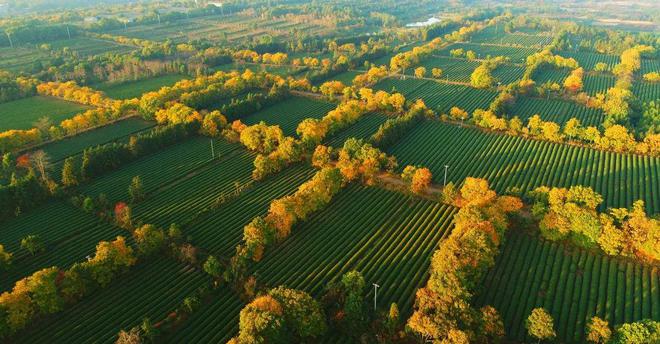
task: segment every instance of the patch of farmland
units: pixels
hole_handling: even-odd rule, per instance
[[[363,139],[368,140],[373,134],[377,132],[378,128],[382,124],[388,119],[387,115],[379,113],[369,113],[362,116],[356,123],[341,131],[331,136],[325,144],[335,147],[342,147],[345,141],[350,138]]]
[[[660,212],[660,177],[660,158],[628,154],[620,154],[587,148],[527,139],[513,136],[488,133],[472,128],[462,128],[437,121],[428,121],[417,126],[387,152],[397,157],[400,166],[413,165],[424,165],[432,171],[435,183],[442,183],[445,164],[449,166],[447,180],[460,185],[467,176],[487,179],[495,190],[500,193],[514,186],[524,192],[543,185],[562,187],[577,185],[589,186],[602,195],[604,200],[601,210],[607,207],[629,207],[635,200],[644,199],[647,212],[651,214]]]
[[[0,56],[3,56],[0,60],[0,69],[6,70],[12,72],[36,72],[35,66],[36,67],[43,65],[47,65],[47,63],[51,58],[48,51],[27,47],[0,47]]]
[[[583,67],[585,71],[589,71],[594,69],[596,64],[601,62],[607,64],[609,69],[613,68],[617,64],[619,63],[620,58],[616,55],[611,55],[588,52],[582,52],[562,51],[557,54],[567,58],[574,58],[578,62],[579,66]]]
[[[539,68],[533,75],[533,79],[537,85],[541,85],[549,82],[552,83],[556,83],[563,87],[564,80],[567,78],[570,73],[569,69],[544,68]]]
[[[519,97],[513,107],[509,112],[509,117],[517,116],[526,124],[528,119],[537,114],[545,121],[552,121],[562,126],[569,120],[574,117],[578,119],[583,126],[593,126],[597,127],[603,122],[604,118],[602,110],[593,108],[589,108],[577,103],[556,99],[548,99],[525,97]]]
[[[282,76],[293,76],[303,72],[308,68],[306,67],[295,67],[286,65],[280,66],[259,64],[245,63],[229,63],[213,67],[211,70],[214,72],[219,71],[223,71],[227,72],[231,71],[235,71],[244,72],[247,68],[256,73],[261,72],[266,72]]]
[[[133,177],[140,176],[143,184],[143,190],[149,194],[179,178],[183,177],[195,170],[212,163],[211,148],[211,142],[210,138],[197,137],[166,148],[128,164],[119,169],[96,178],[90,183],[79,187],[78,191],[82,194],[89,196],[97,197],[103,192],[111,202],[129,201],[128,187]],[[238,144],[231,144],[221,140],[214,140],[214,154],[222,159],[235,150],[240,149]]]
[[[496,80],[496,82],[500,82],[503,84],[508,84],[512,83],[521,79],[524,73],[525,68],[521,66],[515,66],[506,64],[498,66],[492,73],[492,75]]]
[[[62,121],[84,111],[89,108],[87,106],[50,97],[38,96],[20,99],[0,104],[0,131],[15,129],[28,129],[32,128],[34,123],[43,117],[47,117],[51,120],[53,124],[58,124]]]
[[[138,49],[137,47],[121,44],[111,41],[87,37],[76,37],[76,38],[53,41],[48,43],[53,50],[61,50],[65,48],[81,57],[85,57],[107,53],[122,54],[128,53]]]
[[[585,74],[583,78],[583,90],[589,94],[593,96],[598,93],[606,93],[607,90],[615,85],[616,79],[613,75],[605,74]]]
[[[138,98],[143,94],[147,92],[160,90],[159,89],[164,86],[170,86],[179,81],[188,77],[178,74],[173,74],[169,75],[165,75],[141,80],[125,82],[117,84],[103,84],[95,86],[95,88],[105,93],[109,97],[115,99],[125,99]]]
[[[451,84],[427,80],[422,80],[413,78],[401,79],[390,78],[382,81],[375,86],[375,89],[384,90],[389,92],[396,91],[401,93],[409,100],[413,101],[417,99],[422,99],[428,107],[441,113],[447,113],[451,107],[457,106],[471,113],[477,108],[487,109],[489,105],[497,95],[496,91],[476,89],[468,86]]]
[[[127,141],[129,136],[146,129],[154,127],[155,124],[137,117],[131,117],[100,128],[85,132],[66,139],[56,141],[38,148],[47,152],[52,162],[57,162],[67,157],[83,153],[86,148],[118,140],[122,140]]]
[[[538,35],[519,33],[505,33],[501,29],[496,33],[494,29],[490,27],[476,33],[469,39],[471,43],[476,43],[497,44],[507,46],[516,46],[541,48],[551,43],[553,37],[549,35]]]
[[[268,177],[262,181],[256,182],[246,189],[237,197],[231,197],[219,207],[213,209],[184,228],[184,232],[192,238],[194,244],[222,257],[228,257],[234,254],[236,245],[240,243],[243,236],[243,227],[249,223],[255,217],[266,213],[272,200],[291,194],[297,190],[298,186],[311,178],[316,171],[312,168],[303,164],[299,164],[288,168],[277,174]]]
[[[475,68],[479,66],[481,62],[447,57],[435,56],[425,61],[422,65],[427,69],[427,77],[432,78],[431,72],[433,68],[439,68],[443,70],[441,78],[445,80],[470,83],[470,77]],[[410,68],[408,72],[409,76],[414,74],[414,68]]]
[[[652,72],[660,72],[660,60],[658,59],[647,59],[643,58],[641,61],[641,65],[640,74],[644,74]]]
[[[151,223],[163,227],[168,227],[173,223],[184,225],[193,219],[202,211],[221,205],[222,196],[227,197],[236,192],[236,185],[244,185],[252,183],[252,173],[255,154],[241,150],[235,155],[220,159],[215,163],[209,164],[206,168],[200,169],[188,177],[174,182],[153,192],[143,201],[134,206],[133,210],[134,218],[146,223]]]
[[[421,79],[413,78],[399,79],[401,78],[387,78],[375,84],[373,88],[376,90],[381,90],[392,93],[398,92],[405,96],[408,100],[408,96],[414,92],[418,89],[428,85],[430,81]]]
[[[434,109],[440,113],[448,113],[451,107],[457,106],[471,113],[477,109],[487,109],[497,95],[495,91],[489,90],[475,89],[468,86],[439,83],[440,82],[429,82],[428,84],[418,88],[407,97],[409,100],[423,99],[425,103],[429,108]]]
[[[13,260],[11,268],[0,276],[0,290],[9,290],[17,280],[29,275],[37,270],[55,265],[65,268],[76,262],[85,260],[85,256],[93,253],[96,245],[99,241],[112,239],[124,231],[101,221],[92,214],[88,214],[79,209],[75,208],[66,201],[62,200],[46,204],[0,224],[1,237],[0,242],[8,252],[13,253]],[[42,240],[45,246],[45,252],[37,253],[34,257],[20,246],[21,239],[29,235],[38,235]]]
[[[337,105],[334,104],[315,100],[305,97],[300,97],[294,96],[285,100],[263,109],[253,114],[241,118],[242,122],[248,125],[256,124],[262,121],[270,125],[279,125],[285,136],[292,136],[296,135],[296,128],[301,121],[308,118],[320,118],[324,116]]]
[[[234,336],[238,334],[239,328],[239,315],[245,304],[237,297],[233,291],[226,287],[223,287],[217,292],[219,295],[204,303],[178,328],[172,337],[166,340],[170,343],[225,343]]]
[[[513,341],[528,341],[524,321],[534,307],[543,307],[553,315],[559,342],[585,342],[585,327],[591,317],[596,316],[609,321],[610,326],[646,319],[660,319],[660,282],[658,269],[592,252],[572,248],[523,234],[511,234],[495,264],[484,278],[482,294],[476,298],[479,305],[489,304],[497,308],[503,318],[507,335]]]
[[[63,311],[37,324],[30,329],[16,336],[16,343],[71,343],[72,337],[77,342],[114,343],[120,330],[129,329],[142,323],[143,319],[148,316],[153,322],[162,319],[205,281],[206,277],[200,272],[191,267],[184,266],[170,259],[161,258],[146,262],[134,267],[127,273],[121,276],[107,287],[97,291],[74,305],[70,305]]]
[[[347,86],[351,86],[353,79],[358,75],[363,73],[358,71],[354,71],[350,70],[352,71],[346,71],[334,76],[328,78],[328,79],[321,81],[315,83],[315,86],[319,86],[325,82],[326,81],[334,80],[342,82],[343,84]]]
[[[456,49],[463,49],[464,51],[473,50],[480,58],[502,56],[509,57],[511,63],[525,63],[526,57],[539,51],[539,49],[524,47],[515,47],[491,45],[486,45],[471,43],[454,43],[439,51],[437,54],[443,56],[450,56],[450,51]]]
[[[642,102],[646,102],[660,99],[660,83],[640,82],[633,82],[633,92]]]
[[[291,236],[279,246],[267,251],[263,259],[255,268],[259,281],[271,286],[284,285],[291,288],[304,290],[319,298],[329,283],[340,279],[344,273],[354,270],[361,271],[368,285],[377,282],[380,286],[378,293],[378,305],[381,310],[387,310],[392,302],[397,302],[403,319],[407,318],[411,313],[416,290],[426,282],[431,257],[439,242],[449,234],[455,208],[380,188],[366,187],[353,184],[340,192],[326,209],[314,214],[304,222],[294,226]]]

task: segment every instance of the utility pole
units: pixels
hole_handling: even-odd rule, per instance
[[[377,291],[380,286],[378,284],[374,283],[373,282],[374,290],[374,312],[377,308]]]
[[[10,33],[6,32],[6,34],[8,38],[10,45],[11,48],[13,48],[13,43],[11,39]]]
[[[443,186],[446,186],[447,176],[447,170],[449,166],[447,165],[445,165],[444,178]]]
[[[159,12],[157,15],[159,26],[161,23],[161,18]]]
[[[71,39],[71,36],[69,26],[70,25],[66,24],[67,34],[68,34],[68,38]]]
[[[214,143],[212,138],[210,141],[211,149],[212,160],[213,159],[215,158],[214,149]]]

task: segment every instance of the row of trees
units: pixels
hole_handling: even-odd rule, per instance
[[[102,241],[97,245],[95,255],[87,261],[75,264],[67,270],[62,270],[56,267],[42,269],[17,282],[11,291],[2,293],[0,297],[0,336],[5,337],[13,334],[22,329],[33,320],[36,316],[56,313],[62,310],[66,304],[75,302],[97,289],[107,286],[116,276],[135,264],[137,260],[131,247],[126,244],[124,237],[119,236],[113,241]]]
[[[634,202],[630,209],[622,208],[610,209],[604,213],[600,213],[595,209],[602,203],[603,197],[588,187],[574,186],[569,189],[542,187],[536,189],[529,194],[533,201],[532,213],[539,222],[540,232],[543,237],[551,241],[566,240],[580,247],[587,248],[599,248],[609,255],[630,257],[649,264],[656,264],[660,262],[660,248],[657,244],[660,239],[660,221],[648,217],[644,209],[644,202],[640,200]]]
[[[36,87],[39,82],[35,78],[15,77],[5,71],[0,70],[0,103],[8,102],[9,101],[28,97],[36,94]]]
[[[509,196],[498,196],[490,189],[487,181],[482,179],[467,178],[459,194],[454,200],[454,204],[461,208],[454,218],[455,227],[449,237],[442,242],[432,258],[429,279],[426,286],[417,291],[414,312],[408,321],[408,327],[426,341],[442,341],[455,343],[476,342],[495,342],[504,336],[504,329],[501,317],[493,307],[486,306],[478,310],[473,308],[470,303],[478,284],[487,270],[493,266],[508,225],[507,214],[518,211],[522,206],[521,199]]]

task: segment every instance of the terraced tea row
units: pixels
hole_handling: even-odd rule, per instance
[[[412,131],[389,150],[399,160],[399,166],[411,165],[423,165],[429,167],[433,173],[435,182],[442,184],[445,164],[449,166],[448,173],[448,180],[459,184],[468,176],[484,178],[488,180],[493,188],[499,192],[512,188],[518,188],[524,192],[543,185],[562,187],[574,185],[587,185],[604,196],[603,207],[628,207],[637,199],[644,199],[648,213],[657,213],[660,209],[660,159],[656,157],[614,153],[581,147],[526,139],[514,136],[485,133],[476,129],[456,127],[435,121],[430,121],[416,126]]]
[[[167,148],[126,165],[119,169],[94,179],[91,183],[81,186],[78,191],[85,195],[97,197],[103,192],[112,202],[129,201],[128,188],[133,177],[138,176],[142,179],[144,192],[149,194],[169,183],[188,174],[212,161],[211,148],[211,140],[207,138],[197,137]],[[222,140],[213,140],[214,152],[221,160],[235,150],[241,148],[236,144],[230,144]]]
[[[592,108],[588,108],[577,103],[560,100],[524,97],[519,97],[510,111],[508,111],[509,117],[517,116],[526,124],[529,118],[537,114],[545,121],[551,121],[563,126],[566,122],[572,118],[577,118],[580,122],[582,126],[592,126],[599,127],[604,120],[604,116],[601,110]]]
[[[240,153],[209,165],[194,172],[189,176],[160,188],[149,195],[147,199],[134,206],[133,213],[135,218],[146,223],[155,224],[162,227],[167,227],[173,223],[182,225],[193,219],[198,213],[217,204],[223,196],[227,196],[233,192],[239,187],[252,182],[253,163],[255,154],[243,150]]]
[[[402,93],[408,100],[423,99],[427,107],[435,110],[440,113],[448,113],[453,106],[457,106],[471,113],[476,109],[487,109],[492,101],[497,95],[496,91],[475,89],[468,86],[449,84],[432,81],[416,79],[387,79],[376,85],[375,89],[381,89],[389,92],[395,90]]]
[[[383,189],[351,185],[341,192],[326,209],[315,214],[293,229],[293,234],[280,246],[266,253],[262,261],[257,264],[255,272],[259,281],[271,286],[283,285],[304,290],[319,297],[331,281],[340,279],[343,274],[352,270],[361,271],[368,285],[375,282],[381,286],[378,293],[378,307],[386,310],[393,301],[400,307],[402,319],[411,313],[415,292],[427,279],[430,258],[441,239],[448,235],[455,209],[435,202],[424,200]]]
[[[253,184],[237,196],[228,195],[227,200],[220,207],[213,209],[185,227],[186,234],[191,236],[194,244],[222,257],[228,257],[234,254],[236,245],[240,243],[243,235],[243,228],[255,217],[266,213],[272,200],[291,194],[303,183],[311,178],[315,171],[311,168],[302,164],[287,168],[283,171],[264,180]]]
[[[513,340],[523,341],[527,339],[524,321],[534,307],[543,307],[553,315],[559,340],[563,342],[585,342],[585,326],[591,317],[597,316],[608,321],[611,326],[646,319],[660,319],[660,282],[658,268],[646,266],[580,250],[572,249],[559,244],[530,237],[524,234],[512,234],[507,242],[496,264],[485,277],[481,295],[477,298],[480,305],[490,304],[498,309],[504,320],[507,335]]]
[[[92,214],[88,214],[79,209],[75,208],[65,200],[52,202],[25,213],[19,217],[0,224],[1,232],[0,244],[4,245],[5,250],[13,254],[13,261],[9,270],[0,275],[0,290],[4,291],[10,289],[16,281],[40,269],[55,265],[65,269],[74,263],[85,260],[86,256],[94,253],[96,244],[102,240],[110,240],[126,231],[102,222]],[[20,246],[21,239],[29,235],[37,235],[43,242],[45,251],[33,256]]]
[[[202,285],[207,278],[200,272],[169,259],[157,259],[134,267],[126,274],[106,288],[98,291],[71,307],[47,319],[43,319],[38,325],[16,337],[16,343],[70,343],[74,337],[76,342],[114,343],[120,330],[139,325],[146,316],[153,321],[163,319],[189,294]]]
[[[314,100],[303,97],[292,97],[269,107],[268,107],[248,116],[241,118],[242,122],[248,125],[258,124],[261,120],[270,125],[279,125],[285,136],[292,136],[296,135],[296,128],[301,121],[307,118],[320,118],[324,116],[335,107],[335,104]]]

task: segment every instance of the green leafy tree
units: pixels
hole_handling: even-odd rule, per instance
[[[62,184],[68,187],[78,185],[79,181],[78,173],[76,169],[75,162],[75,158],[69,156],[64,162],[62,170]]]
[[[649,319],[645,319],[638,322],[623,324],[617,328],[611,342],[613,344],[655,344],[660,342],[660,322]]]
[[[129,186],[128,192],[132,203],[134,204],[139,202],[145,199],[145,193],[142,181],[140,177],[141,176],[134,176],[131,183]]]
[[[222,276],[222,264],[213,256],[209,256],[203,266],[204,271],[211,276],[216,279]]]
[[[163,248],[166,241],[166,237],[163,231],[155,226],[150,224],[146,224],[134,230],[134,236],[139,252],[144,255],[151,255],[157,252]]]
[[[45,246],[43,240],[37,235],[29,235],[21,239],[21,247],[28,251],[32,255],[34,255],[45,250]]]
[[[10,267],[12,262],[13,256],[11,253],[6,251],[3,245],[0,244],[0,269],[2,269],[6,270]]]

